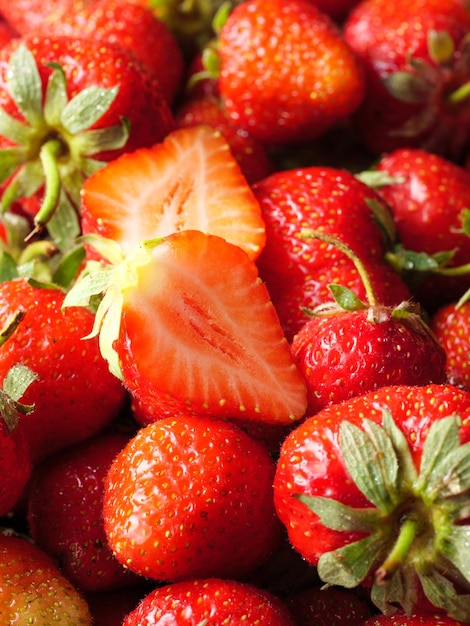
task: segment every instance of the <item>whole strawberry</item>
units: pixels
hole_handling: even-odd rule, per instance
[[[392,3],[387,0],[362,0],[349,14],[344,25],[344,38],[362,62],[366,76],[366,94],[354,120],[356,130],[373,154],[380,154],[401,147],[421,147],[454,159],[461,159],[468,150],[470,137],[470,113],[467,84],[470,78],[468,34],[470,30],[470,16],[463,3],[458,0],[418,0],[413,2],[412,12],[408,0],[398,0]]]
[[[295,622],[285,605],[276,597],[267,591],[259,589],[249,584],[236,581],[210,578],[192,580],[161,586],[146,596],[135,610],[126,617],[122,626],[149,626],[160,623],[177,624],[217,626],[225,624],[240,626],[247,624],[255,624],[261,626],[295,626]]]
[[[103,523],[102,506],[105,477],[114,458],[128,442],[130,436],[117,432],[108,432],[90,438],[53,455],[35,468],[28,488],[27,503],[28,528],[32,538],[38,547],[57,560],[64,575],[74,586],[83,591],[102,591],[130,586],[137,583],[135,577],[115,559],[107,542]]]
[[[0,55],[0,107],[3,121],[0,130],[0,161],[3,165],[0,179],[3,207],[6,211],[14,201],[21,201],[35,217],[37,231],[48,223],[49,233],[60,249],[67,250],[79,232],[77,213],[80,205],[79,193],[84,180],[107,161],[126,151],[161,140],[173,127],[172,114],[155,78],[149,76],[130,50],[119,45],[96,40],[40,35],[32,35],[16,39],[2,49]]]
[[[326,408],[306,420],[287,437],[282,446],[274,483],[276,511],[285,525],[293,546],[311,563],[317,566],[319,576],[324,583],[353,588],[359,585],[369,589],[372,602],[384,613],[395,612],[399,606],[407,613],[432,607],[466,623],[470,618],[467,600],[470,583],[466,557],[468,529],[468,480],[466,472],[470,453],[470,394],[449,384],[431,385],[422,386],[392,385]]]
[[[307,384],[309,405],[306,413],[313,414],[325,407],[391,384],[421,385],[446,382],[446,353],[416,308],[406,301],[395,307],[385,306],[378,300],[365,268],[351,251],[335,238],[317,234],[320,240],[329,241],[353,260],[363,280],[368,300],[364,303],[350,290],[340,285],[329,285],[335,298],[335,304],[319,306],[311,312],[311,317],[292,340],[292,351],[299,369],[303,374]]]
[[[377,163],[375,176],[377,191],[389,206],[397,232],[399,248],[386,256],[408,282],[417,299],[431,312],[446,303],[460,298],[470,286],[470,229],[469,225],[470,187],[470,172],[447,159],[421,149],[411,148],[401,148],[383,156]]]
[[[87,603],[79,593],[60,572],[54,560],[38,548],[28,539],[10,534],[0,533],[0,621],[5,624],[56,624],[60,626],[92,626],[93,622]]]
[[[20,310],[24,315],[12,336],[0,348],[0,380],[4,380],[13,365],[22,364],[28,367],[36,376],[24,394],[22,403],[33,405],[33,411],[21,417],[17,429],[25,437],[33,462],[44,458],[53,452],[98,433],[116,417],[124,403],[125,392],[120,381],[109,372],[106,361],[101,357],[97,340],[84,342],[83,338],[92,330],[94,317],[90,311],[82,308],[61,310],[65,295],[61,290],[30,285],[26,279],[20,278],[0,283],[0,326]]]
[[[225,578],[245,576],[263,563],[278,546],[282,536],[280,523],[274,512],[272,487],[274,464],[266,448],[231,423],[204,417],[190,417],[180,414],[153,423],[141,429],[115,458],[106,477],[103,514],[108,541],[118,560],[136,573],[156,580],[177,581],[194,577],[220,576]]]
[[[235,7],[220,31],[218,46],[220,65],[219,89],[226,110],[235,123],[266,144],[282,144],[307,141],[321,134],[328,128],[351,114],[362,101],[364,90],[363,76],[354,55],[344,41],[337,25],[310,2],[303,0],[249,0]]]

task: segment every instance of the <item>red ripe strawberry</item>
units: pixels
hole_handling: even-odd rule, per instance
[[[52,214],[57,213],[56,221],[49,224],[49,234],[54,224],[53,238],[61,249],[69,249],[71,240],[78,234],[75,212],[79,207],[79,191],[84,179],[110,159],[122,153],[160,141],[173,127],[172,115],[155,79],[149,77],[131,51],[117,44],[52,36],[32,36],[14,40],[0,51],[0,107],[3,111],[0,133],[3,203],[5,210],[16,200],[29,198],[29,210],[35,213],[38,229],[50,219]]]
[[[127,0],[95,0],[79,10],[73,11],[54,19],[47,19],[47,34],[62,35],[73,38],[83,38],[118,44],[131,49],[150,75],[157,79],[162,93],[168,103],[172,103],[180,89],[184,68],[184,64],[182,52],[174,35],[163,21],[157,18],[148,6],[140,5]]]
[[[236,581],[211,578],[192,580],[166,585],[151,592],[124,621],[123,626],[149,626],[160,623],[176,624],[215,625],[229,624],[235,626],[242,626],[246,624],[255,624],[261,626],[295,626],[295,622],[282,602],[269,592],[257,588],[249,584]]]
[[[53,560],[27,539],[9,534],[0,533],[0,620],[5,624],[54,624],[61,626],[92,626],[92,618],[87,604],[80,594],[62,575]]]
[[[470,286],[470,276],[468,268],[461,273],[451,269],[470,263],[470,229],[468,225],[470,200],[470,172],[446,159],[423,150],[402,148],[382,157],[377,164],[377,171],[384,175],[384,180],[377,179],[378,192],[390,207],[401,246],[395,255],[389,255],[389,259],[402,271],[404,276],[419,276],[419,270],[423,266],[423,279],[414,286],[410,283],[417,297],[425,307],[433,310],[438,306],[460,297]],[[426,264],[422,256],[407,253],[424,253],[431,257]],[[442,267],[439,257],[443,257]]]
[[[24,278],[0,283],[0,326],[21,310],[24,316],[14,333],[0,348],[0,378],[2,382],[12,366],[19,363],[28,367],[37,377],[26,390],[21,402],[34,405],[34,411],[21,417],[17,429],[26,438],[33,461],[44,458],[53,452],[98,433],[114,419],[123,404],[125,393],[120,381],[109,372],[106,362],[101,357],[97,340],[85,342],[81,339],[92,330],[94,316],[89,310],[78,308],[61,312],[65,294],[60,290],[31,286]]]
[[[446,382],[446,354],[421,316],[419,311],[408,302],[404,302],[396,307],[383,306],[378,299],[366,270],[357,257],[339,241],[327,236],[317,235],[320,240],[329,241],[353,260],[363,281],[368,300],[364,303],[350,290],[340,285],[329,285],[336,302],[329,305],[321,305],[311,312],[312,316],[293,339],[292,351],[299,369],[303,374],[307,384],[309,404],[307,414],[316,413],[325,407],[377,389],[387,385],[422,385]]]
[[[84,234],[95,233],[118,242],[127,253],[144,240],[165,236],[177,231],[192,229],[215,234],[242,247],[252,259],[258,257],[265,242],[265,228],[259,205],[230,151],[228,143],[219,132],[205,125],[172,131],[162,143],[126,154],[114,160],[86,180],[81,190],[82,210],[82,230]]]
[[[278,547],[281,537],[281,526],[274,512],[272,487],[274,464],[266,448],[234,425],[224,421],[201,417],[190,417],[183,414],[155,422],[140,430],[113,461],[106,480],[104,500],[104,521],[109,543],[119,560],[136,573],[157,580],[176,581],[194,577],[220,576],[237,578],[251,572]]]
[[[470,17],[463,3],[456,0],[414,0],[411,12],[409,0],[362,0],[350,13],[344,25],[344,38],[364,64],[367,85],[366,94],[354,120],[355,127],[370,150],[376,154],[407,146],[420,147],[457,159],[468,150],[470,127],[467,84],[470,78],[468,35],[470,31]]]
[[[308,319],[300,307],[313,308],[326,300],[332,300],[328,287],[330,283],[340,283],[355,291],[360,298],[365,297],[364,286],[354,264],[335,248],[326,243],[303,236],[302,230],[314,229],[338,237],[356,253],[366,265],[378,297],[385,304],[397,304],[409,297],[410,292],[401,279],[385,265],[384,258],[388,243],[387,237],[393,238],[393,226],[386,207],[378,194],[347,171],[330,167],[316,166],[278,172],[253,185],[253,191],[260,204],[266,227],[266,244],[257,262],[261,277],[266,283],[288,339],[292,338]]]
[[[105,294],[96,317],[95,333],[100,332],[102,352],[108,360],[111,370],[123,379],[125,384],[141,403],[155,407],[161,416],[180,412],[228,418],[238,418],[270,423],[289,424],[303,416],[306,406],[305,383],[296,367],[265,285],[260,281],[255,264],[242,249],[216,236],[186,229],[162,239],[146,242],[119,263],[91,272],[68,293],[65,305],[86,305],[92,295]]]
[[[115,589],[135,584],[136,580],[114,557],[107,542],[102,515],[102,506],[105,477],[114,458],[128,442],[129,437],[123,433],[112,432],[99,435],[61,451],[50,457],[34,469],[28,490],[27,509],[28,525],[31,536],[38,547],[57,560],[63,574],[74,586],[83,591],[98,591]]]
[[[464,623],[469,623],[455,620],[445,615],[438,613],[420,612],[411,614],[407,614],[402,612],[398,612],[390,615],[378,615],[371,617],[362,623],[362,626],[463,626]]]
[[[7,0],[0,0],[0,12],[9,24],[22,35],[27,34],[32,31],[41,26],[50,19],[58,19],[80,9],[96,0],[15,0],[15,2],[10,2]]]
[[[235,7],[220,31],[218,49],[220,60],[219,90],[228,113],[235,123],[266,144],[282,144],[307,141],[321,134],[340,120],[350,115],[362,101],[364,90],[363,77],[354,55],[345,43],[339,30],[332,20],[310,3],[303,0],[249,0]]]
[[[264,145],[233,123],[219,99],[212,97],[202,97],[185,100],[175,113],[175,125],[179,128],[202,124],[206,124],[220,131],[229,143],[231,151],[248,182],[252,184],[274,172],[275,165]]]
[[[430,325],[437,339],[442,346],[446,354],[446,371],[449,382],[470,392],[470,365],[469,361],[470,347],[470,301],[450,303],[438,309],[430,319]]]
[[[274,483],[276,511],[285,525],[293,546],[310,562],[317,565],[322,582],[350,588],[360,585],[372,585],[371,599],[383,613],[393,612],[399,604],[409,614],[422,603],[433,605],[458,620],[468,621],[470,617],[465,593],[469,584],[467,561],[468,512],[467,501],[468,479],[464,475],[468,463],[470,439],[470,394],[448,384],[419,386],[389,386],[326,408],[306,420],[289,435],[282,446]]]
[[[303,590],[291,596],[286,600],[286,604],[296,621],[297,626],[342,626],[346,624],[350,626],[362,626],[365,620],[373,614],[372,606],[368,600],[355,591],[335,586],[325,588],[314,586]]]

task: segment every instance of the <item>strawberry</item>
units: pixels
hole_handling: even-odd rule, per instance
[[[327,16],[306,0],[249,0],[235,7],[220,30],[218,41],[218,53],[220,57],[219,90],[228,113],[235,123],[265,144],[272,145],[307,141],[323,133],[337,122],[349,116],[361,103],[364,92],[363,76],[354,55],[344,41],[337,25]]]
[[[86,180],[81,191],[82,230],[84,234],[95,233],[118,242],[125,252],[129,252],[143,240],[165,236],[179,230],[194,229],[215,234],[242,247],[252,259],[258,256],[265,243],[264,223],[259,205],[230,151],[228,143],[219,132],[206,126],[198,126],[172,131],[161,143],[126,154],[114,160]]]
[[[367,618],[373,615],[373,611],[369,602],[356,591],[334,586],[323,588],[318,585],[309,587],[291,596],[286,600],[286,604],[296,620],[297,626],[334,626],[342,626],[346,624],[350,626],[362,626]]]
[[[410,296],[410,292],[401,279],[383,262],[389,241],[394,239],[394,228],[386,206],[378,194],[347,171],[331,167],[313,166],[277,172],[253,185],[253,191],[260,204],[266,227],[266,244],[257,262],[261,278],[265,281],[289,341],[308,319],[301,307],[313,308],[326,300],[332,300],[328,287],[330,283],[340,283],[350,288],[361,298],[365,297],[364,286],[353,263],[333,246],[304,236],[302,231],[306,229],[319,230],[339,238],[357,254],[366,265],[378,297],[385,304],[398,304]]]
[[[344,39],[362,62],[366,76],[366,95],[352,119],[357,132],[373,154],[389,152],[400,147],[420,147],[454,159],[462,158],[469,148],[470,115],[468,105],[469,57],[468,34],[470,30],[470,16],[463,3],[456,0],[414,0],[412,14],[408,0],[396,0],[393,4],[386,0],[362,0],[349,14],[344,24]]]
[[[134,578],[114,557],[107,543],[102,516],[102,504],[105,478],[112,461],[128,442],[129,437],[123,433],[110,432],[98,435],[51,456],[35,468],[28,488],[27,513],[29,532],[36,545],[49,555],[56,559],[64,576],[77,588],[83,591],[104,591],[129,586],[137,582]]]
[[[458,387],[470,391],[470,376],[468,355],[470,354],[470,302],[465,300],[447,304],[436,311],[430,319],[430,325],[437,339],[442,346],[446,354],[446,369],[448,381]]]
[[[361,301],[351,290],[339,285],[329,285],[336,302],[330,305],[321,305],[311,312],[312,316],[293,339],[292,351],[299,369],[303,374],[307,384],[309,404],[307,412],[310,416],[325,407],[377,389],[387,385],[422,385],[446,382],[446,353],[416,308],[406,301],[395,307],[384,306],[380,303],[372,286],[367,271],[356,255],[337,239],[316,233],[317,237],[334,245],[354,262],[363,281],[367,296],[367,302]]]
[[[470,619],[467,598],[469,579],[466,556],[468,527],[467,481],[464,468],[468,463],[470,439],[470,394],[449,384],[431,386],[392,385],[326,408],[306,420],[287,437],[282,446],[274,483],[274,499],[277,512],[286,527],[293,546],[310,562],[318,567],[318,574],[323,582],[350,588],[360,585],[371,586],[371,599],[383,613],[391,613],[399,606],[408,613],[421,606],[433,605],[455,619],[465,621]]]
[[[275,164],[264,145],[239,128],[229,117],[219,98],[211,97],[202,97],[186,100],[179,106],[175,113],[175,126],[180,128],[202,124],[206,124],[220,131],[230,145],[230,149],[248,182],[251,184],[273,173],[275,169]]]
[[[19,34],[24,35],[44,25],[49,19],[56,20],[80,9],[84,6],[96,0],[15,0],[15,2],[10,2],[7,0],[0,0],[0,12],[4,18]]]
[[[420,612],[411,614],[407,614],[402,612],[398,612],[391,615],[379,615],[371,617],[362,623],[362,626],[463,626],[464,622],[458,621],[444,615],[438,613]]]
[[[402,148],[382,157],[378,162],[374,176],[378,192],[388,205],[393,216],[400,245],[395,254],[387,255],[390,262],[401,271],[419,300],[430,310],[460,297],[470,286],[468,267],[461,272],[456,267],[470,264],[470,229],[468,225],[470,200],[470,172],[447,159],[420,149]],[[425,255],[431,257],[426,262]]]
[[[147,241],[123,258],[116,253],[114,266],[92,268],[67,295],[64,306],[87,305],[93,295],[105,294],[97,311],[94,333],[99,333],[102,352],[114,372],[141,403],[157,409],[161,416],[180,412],[228,418],[239,418],[271,423],[289,424],[302,417],[306,407],[305,383],[296,367],[265,285],[260,281],[255,264],[242,249],[217,236],[185,229],[158,240]]]
[[[179,91],[183,76],[184,66],[183,56],[176,38],[164,22],[156,17],[149,6],[140,5],[126,0],[96,0],[79,10],[69,12],[58,19],[49,19],[47,25],[47,33],[81,39],[86,38],[120,45],[130,49],[146,69],[149,75],[154,76],[158,81],[162,95],[171,105]]]
[[[87,603],[78,592],[62,575],[53,560],[25,538],[11,534],[0,533],[0,621],[5,624],[56,624],[64,626],[91,626],[93,622]]]
[[[76,215],[79,205],[79,191],[84,179],[106,161],[120,154],[161,140],[173,127],[172,113],[161,94],[156,80],[149,77],[131,52],[119,45],[104,42],[50,36],[32,36],[15,39],[0,51],[0,107],[3,111],[0,132],[0,162],[2,166],[2,202],[4,211],[16,200],[29,198],[29,210],[34,212],[38,231],[47,221],[50,234],[60,249],[67,250],[79,232]],[[56,220],[49,222],[56,212]]]
[[[238,578],[251,572],[275,550],[281,540],[281,525],[274,512],[272,487],[274,463],[265,447],[231,423],[207,417],[192,417],[180,414],[153,423],[139,430],[112,463],[106,479],[103,512],[108,541],[118,560],[135,573],[154,579],[172,582],[195,577],[217,576]]]
[[[101,357],[97,340],[83,343],[82,338],[91,331],[94,318],[92,313],[85,309],[70,309],[62,313],[61,308],[65,296],[61,290],[30,285],[25,279],[20,278],[0,283],[0,327],[20,310],[24,315],[14,333],[0,348],[0,380],[4,380],[10,368],[19,363],[28,367],[36,376],[24,394],[22,402],[35,406],[33,411],[21,417],[17,429],[25,437],[33,462],[44,458],[56,450],[80,441],[99,432],[113,420],[123,405],[126,393],[119,380],[110,374],[106,362]]]
[[[162,586],[151,592],[124,621],[123,626],[149,626],[160,623],[177,624],[188,624],[212,626],[227,624],[238,626],[246,624],[255,624],[261,626],[295,626],[295,622],[282,602],[270,593],[243,582],[211,578],[191,580]]]

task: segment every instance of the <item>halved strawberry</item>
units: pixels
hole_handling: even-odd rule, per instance
[[[162,416],[182,411],[187,414],[249,419],[269,423],[290,423],[302,417],[306,408],[305,382],[296,367],[288,344],[266,287],[259,277],[256,265],[243,250],[219,237],[192,230],[185,230],[157,240],[148,241],[113,265],[96,264],[97,271],[88,273],[66,296],[65,306],[88,306],[91,296],[105,293],[97,312],[94,333],[100,332],[101,349],[112,370],[141,402],[157,407]]]
[[[84,234],[95,233],[118,242],[125,253],[143,241],[168,235],[176,231],[191,229],[215,234],[243,248],[251,258],[257,258],[265,244],[265,229],[260,206],[221,133],[205,124],[173,131],[163,141],[150,148],[144,148],[121,156],[88,178],[82,188],[82,229]]]

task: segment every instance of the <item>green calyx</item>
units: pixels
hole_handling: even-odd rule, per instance
[[[468,498],[470,487],[470,443],[461,444],[459,436],[460,417],[453,415],[435,421],[430,428],[424,445],[419,472],[415,467],[407,441],[388,410],[384,410],[382,426],[365,418],[362,429],[346,421],[342,423],[340,430],[340,445],[345,465],[356,486],[371,503],[371,508],[357,509],[325,497],[295,496],[319,516],[323,525],[335,531],[364,533],[364,538],[322,555],[318,564],[318,575],[327,584],[351,588],[373,579],[371,599],[384,614],[391,614],[400,606],[410,614],[417,600],[419,583],[430,602],[458,621],[470,621],[470,595],[458,591],[470,587],[470,506]]]
[[[127,122],[109,128],[99,129],[91,128],[111,106],[117,95],[117,87],[106,89],[93,86],[85,89],[72,98],[68,98],[65,74],[58,64],[50,64],[52,70],[44,92],[40,75],[34,56],[25,46],[19,46],[12,55],[9,66],[7,88],[24,120],[15,119],[0,108],[0,134],[12,143],[11,147],[0,150],[0,183],[7,183],[1,201],[1,210],[6,213],[14,201],[37,194],[44,188],[42,204],[35,220],[35,228],[31,237],[46,225],[52,239],[61,250],[67,250],[80,232],[78,214],[80,203],[80,191],[85,178],[105,164],[92,157],[100,152],[122,148],[127,140],[129,131]]]

